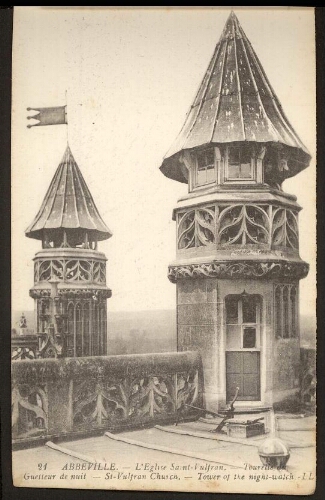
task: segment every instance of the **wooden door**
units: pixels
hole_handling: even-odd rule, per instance
[[[249,401],[260,400],[260,351],[230,351],[226,353],[226,393],[227,401],[232,400],[236,392],[236,387],[239,387],[238,400]]]

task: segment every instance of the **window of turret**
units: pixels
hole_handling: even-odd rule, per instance
[[[216,180],[216,176],[215,155],[214,148],[210,148],[205,150],[204,150],[197,153],[196,160],[195,185],[198,186],[214,183]]]
[[[228,148],[228,155],[225,176],[225,181],[240,181],[244,180],[249,181],[253,181],[255,176],[254,175],[254,165],[253,152],[250,146],[242,145],[244,146],[232,146]]]

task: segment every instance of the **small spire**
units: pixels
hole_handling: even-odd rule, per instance
[[[37,215],[32,223],[26,231],[26,236],[37,239],[43,239],[45,229],[53,231],[58,230],[70,230],[79,229],[85,231],[90,231],[96,235],[98,240],[103,240],[111,237],[113,235],[102,219],[99,213],[89,190],[67,142],[66,150],[53,178],[40,209]]]
[[[237,17],[233,10],[231,10],[220,38],[219,43],[224,40],[229,38],[232,39],[236,37],[236,35],[238,39],[240,36],[240,32],[239,30],[241,27]]]
[[[310,154],[301,141],[284,114],[281,105],[272,88],[266,76],[261,64],[235,14],[233,9],[229,15],[224,28],[209,65],[181,131],[170,149],[167,153],[161,167],[162,172],[168,177],[181,182],[187,183],[187,179],[182,170],[178,160],[183,151],[209,144],[224,144],[232,142],[251,142],[263,144],[269,143],[285,145],[295,149],[298,160],[290,172],[290,176],[294,175],[307,166],[310,161]]]

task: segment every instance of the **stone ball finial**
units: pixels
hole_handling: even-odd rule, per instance
[[[270,437],[265,440],[258,449],[258,453],[263,464],[264,465],[274,468],[284,469],[285,468],[290,456],[290,449],[283,441],[278,438],[274,437]]]

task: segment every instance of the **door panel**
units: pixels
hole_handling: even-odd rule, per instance
[[[259,352],[241,352],[242,357],[243,373],[248,374],[257,374],[259,371]]]
[[[227,372],[227,402],[231,401],[234,397],[236,393],[236,388],[239,387],[238,400],[241,400],[240,396],[243,394],[244,390],[243,382],[244,382],[242,375],[238,374],[228,374]]]
[[[228,352],[227,355],[227,374],[242,374],[242,359],[241,352]]]
[[[243,393],[247,398],[249,397],[253,400],[259,400],[259,385],[258,381],[259,377],[255,374],[254,375],[250,374],[245,374],[243,384]]]
[[[239,351],[237,352],[232,351],[226,353],[226,383],[227,401],[231,401],[234,396],[236,391],[236,387],[239,387],[238,400],[260,400],[260,352]]]

